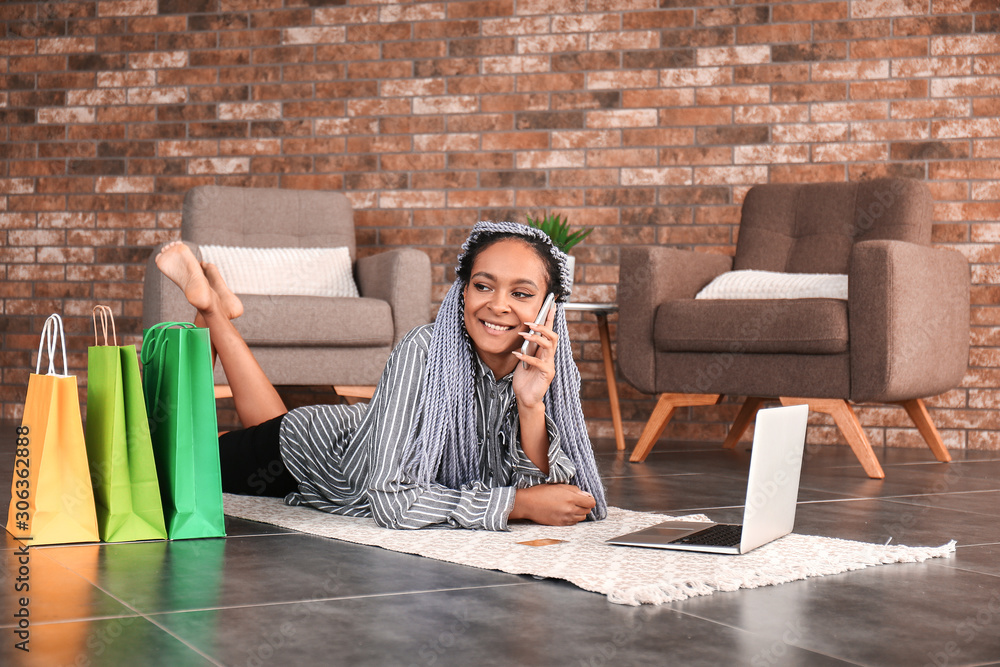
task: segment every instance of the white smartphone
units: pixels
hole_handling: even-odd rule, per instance
[[[547,318],[549,312],[555,300],[555,293],[548,293],[533,323],[536,324],[544,324]],[[522,355],[527,355],[529,346],[532,342],[525,339],[520,351]],[[522,361],[522,366],[527,370],[528,364]],[[530,333],[536,333],[534,329],[530,329]]]

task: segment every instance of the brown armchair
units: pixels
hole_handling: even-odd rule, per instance
[[[259,248],[348,247],[360,297],[240,295],[245,313],[233,322],[254,353],[264,371],[275,385],[331,385],[344,396],[369,396],[393,347],[412,327],[429,322],[431,291],[430,261],[426,254],[414,249],[398,249],[357,259],[352,207],[344,194],[332,192],[210,186],[192,188],[185,197],[180,237],[192,247],[200,260],[200,245],[216,245]],[[155,250],[147,266],[144,285],[143,327],[163,321],[192,321],[195,313],[179,289],[155,268]],[[220,364],[216,366],[216,383],[227,384]]]
[[[967,261],[959,252],[931,247],[932,201],[926,186],[916,180],[882,179],[855,183],[760,185],[749,190],[744,202],[734,258],[662,247],[623,248],[619,289],[619,364],[623,377],[641,391],[661,395],[630,460],[643,461],[678,407],[712,404],[729,394],[747,397],[724,445],[734,446],[765,399],[780,399],[783,404],[808,403],[811,409],[830,414],[871,478],[885,476],[849,402],[899,403],[905,408],[939,461],[951,460],[921,399],[948,391],[961,383],[968,360],[970,274]],[[790,273],[832,273],[849,275],[848,299],[693,299],[698,291],[723,272],[748,269]]]

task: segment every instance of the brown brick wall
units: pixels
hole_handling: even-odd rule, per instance
[[[153,245],[177,237],[183,192],[199,183],[345,190],[355,205],[362,253],[399,245],[420,247],[432,256],[438,300],[465,229],[480,218],[515,218],[547,208],[598,229],[577,252],[580,300],[614,300],[619,250],[625,244],[661,243],[730,254],[742,196],[753,183],[860,179],[893,174],[925,179],[936,197],[936,243],[961,250],[972,262],[973,292],[970,370],[962,387],[929,401],[948,446],[1000,449],[1000,351],[994,341],[1000,323],[998,261],[1000,202],[1000,15],[993,0],[872,0],[757,3],[749,0],[498,0],[401,3],[307,0],[102,0],[0,3],[0,276],[0,368],[0,417],[18,417],[42,322],[50,311],[66,315],[73,370],[84,375],[92,304],[109,303],[130,343],[138,339],[144,261]],[[596,328],[590,316],[574,316],[575,344],[585,379],[585,405],[595,436],[611,434]],[[859,413],[875,444],[912,446],[919,440],[900,409],[864,406]],[[721,441],[735,405],[690,410],[667,431],[670,437]],[[628,437],[636,438],[653,401],[622,385]],[[833,442],[837,433],[821,424],[810,437]]]

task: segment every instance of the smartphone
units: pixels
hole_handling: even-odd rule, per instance
[[[544,324],[547,318],[549,312],[555,301],[555,293],[548,293],[533,323],[536,324]],[[529,346],[532,341],[525,340],[520,350],[523,355],[527,355]],[[527,370],[528,364],[522,361],[522,366]],[[530,329],[530,333],[536,333],[534,329]]]

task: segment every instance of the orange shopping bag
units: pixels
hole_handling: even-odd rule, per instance
[[[14,537],[32,545],[99,541],[94,498],[90,478],[76,377],[68,375],[66,359],[65,340],[61,318],[53,314],[46,321],[41,335],[36,372],[30,375],[22,423],[17,430],[17,445],[8,516],[7,529]],[[55,374],[55,356],[60,340],[63,354],[63,375]],[[48,373],[41,374],[42,352],[47,348],[49,360]]]

